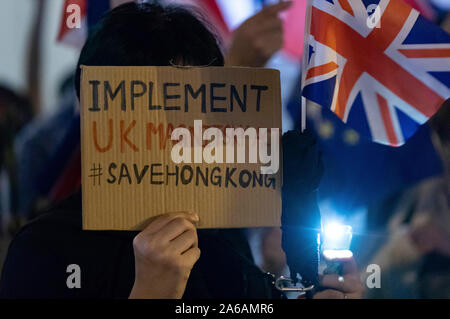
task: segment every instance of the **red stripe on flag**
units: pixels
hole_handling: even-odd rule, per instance
[[[403,54],[405,56],[409,58],[450,58],[450,48],[441,49],[437,48],[439,49],[400,49],[399,52]]]
[[[334,112],[343,120],[347,102],[351,91],[363,72],[366,72],[407,103],[411,105],[428,118],[433,115],[444,101],[434,90],[422,82],[385,54],[386,48],[390,45],[402,28],[412,9],[400,1],[390,1],[381,19],[382,29],[374,28],[369,35],[365,38],[350,27],[330,14],[313,7],[311,15],[311,33],[317,41],[334,50],[347,59],[341,78],[336,106]]]
[[[330,72],[337,69],[338,67],[338,65],[334,62],[329,62],[329,63],[314,67],[310,68],[307,73],[306,78],[307,79],[317,76],[329,73]]]
[[[351,6],[348,1],[349,0],[338,0],[340,5],[341,5],[342,9],[347,12],[351,15],[354,16],[354,13]]]
[[[68,6],[74,4],[79,6],[80,8],[81,20],[85,17],[87,4],[86,5],[87,0],[65,0],[65,2],[63,8],[63,13],[59,31],[58,33],[57,40],[60,41],[64,38],[66,34],[72,30],[72,29],[68,28],[67,23],[67,21],[68,17],[73,13],[71,12],[67,12]]]
[[[379,105],[380,112],[382,117],[385,128],[385,129],[389,143],[394,146],[398,146],[398,141],[394,128],[390,112],[387,101],[384,97],[378,94],[377,93],[377,98]]]

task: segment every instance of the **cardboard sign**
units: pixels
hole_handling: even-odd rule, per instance
[[[136,230],[144,228],[155,216],[168,212],[194,210],[200,217],[199,228],[223,228],[269,226],[279,226],[281,211],[281,168],[274,174],[261,174],[261,161],[251,163],[205,162],[204,158],[198,158],[208,141],[192,144],[192,163],[176,163],[171,156],[173,147],[180,141],[170,139],[174,129],[183,127],[194,133],[214,126],[225,133],[227,128],[277,128],[281,132],[281,105],[279,71],[268,69],[212,67],[106,67],[82,66],[81,86],[82,178],[83,228],[89,230]]]

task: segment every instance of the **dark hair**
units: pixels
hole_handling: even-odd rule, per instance
[[[224,66],[224,59],[217,39],[201,20],[200,16],[193,11],[179,6],[150,3],[126,3],[108,12],[99,22],[88,38],[82,50],[78,61],[75,79],[75,86],[78,97],[80,93],[80,65],[105,66],[164,66],[172,64],[191,65],[201,65]]]

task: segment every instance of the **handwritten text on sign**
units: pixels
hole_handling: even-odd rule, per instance
[[[168,211],[195,210],[200,216],[200,227],[243,227],[279,225],[280,208],[280,176],[278,170],[279,152],[273,146],[278,144],[278,131],[281,127],[279,71],[266,69],[226,68],[119,67],[83,67],[81,100],[82,108],[82,167],[83,189],[83,225],[85,229],[140,229],[150,218]],[[248,141],[245,151],[238,147],[244,143]],[[252,138],[256,141],[270,141],[267,147],[265,143],[252,142]],[[263,174],[265,170],[274,174]],[[236,139],[237,145],[232,144]]]

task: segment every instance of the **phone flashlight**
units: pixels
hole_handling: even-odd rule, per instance
[[[349,258],[353,256],[352,252],[350,251],[350,247],[352,236],[352,226],[346,225],[337,222],[333,222],[326,225],[323,229],[322,235],[323,235],[322,249],[322,253],[325,261],[325,268],[323,272],[325,274],[341,274],[342,271],[340,262],[338,260],[341,258]]]

